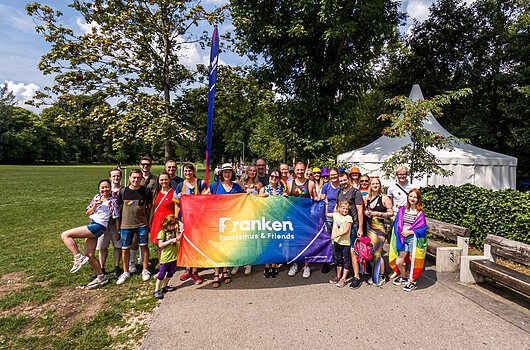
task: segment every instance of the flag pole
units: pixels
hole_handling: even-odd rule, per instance
[[[219,39],[217,27],[214,27],[212,38],[210,57],[209,77],[208,98],[208,115],[207,128],[206,151],[206,171],[205,180],[207,185],[209,184],[210,162],[211,149],[213,128],[214,108],[215,91],[216,83],[217,70],[218,66],[219,46]]]

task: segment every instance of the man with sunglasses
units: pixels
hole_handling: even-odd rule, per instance
[[[393,205],[394,213],[398,213],[399,207],[406,205],[407,199],[408,194],[413,187],[408,181],[408,167],[401,166],[396,169],[396,174],[397,182],[389,187],[387,191],[387,195],[392,199]]]
[[[142,178],[141,185],[146,187],[146,188],[152,192],[155,188],[157,183],[157,176],[151,173],[152,161],[151,157],[147,156],[143,156],[140,160],[140,169],[142,173]]]

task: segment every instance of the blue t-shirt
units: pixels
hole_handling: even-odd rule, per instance
[[[209,185],[209,189],[211,194],[228,194],[241,193],[245,193],[245,191],[236,183],[232,183],[232,189],[228,192],[227,193],[225,189],[221,182],[215,182]]]
[[[328,201],[328,213],[333,213],[336,205],[337,204],[336,200],[340,189],[340,186],[335,189],[331,184],[332,183],[328,182],[323,185],[322,189],[321,194],[326,195],[326,197]]]

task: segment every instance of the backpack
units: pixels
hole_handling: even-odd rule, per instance
[[[355,240],[354,245],[354,250],[357,256],[357,260],[360,266],[363,273],[366,273],[367,269],[367,263],[373,259],[373,246],[369,237],[360,237]]]

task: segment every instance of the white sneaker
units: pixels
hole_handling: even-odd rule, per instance
[[[119,277],[116,283],[117,285],[121,285],[121,284],[125,283],[126,280],[130,277],[130,273],[128,272],[123,272]]]
[[[93,281],[87,284],[87,288],[90,289],[94,289],[107,283],[108,283],[108,279],[104,274],[104,276],[100,278],[96,277]]]
[[[129,273],[135,273],[137,272],[137,268],[135,264],[133,263],[131,264],[129,264]]]
[[[70,273],[74,273],[78,271],[87,261],[88,263],[89,258],[86,256],[80,255],[82,256],[76,259],[74,259],[72,268],[70,269]]]
[[[236,275],[238,272],[240,267],[238,266],[234,266],[231,271],[232,276],[233,275]]]
[[[389,279],[393,279],[397,277],[398,275],[399,274],[394,271],[392,271],[392,272],[389,276],[388,275]]]
[[[311,275],[310,267],[308,266],[304,266],[303,270],[303,274],[302,277],[305,278],[309,278]]]
[[[142,280],[144,281],[148,281],[150,279],[151,275],[149,271],[147,270],[143,270],[141,276],[142,274]]]
[[[295,262],[291,267],[288,273],[288,276],[295,276],[298,271],[298,266]]]
[[[246,275],[250,275],[252,271],[252,266],[250,265],[246,265],[245,267],[244,274]]]

